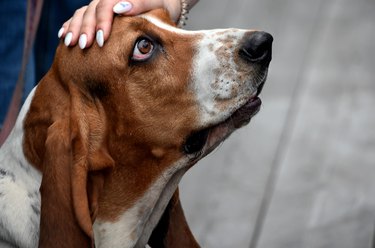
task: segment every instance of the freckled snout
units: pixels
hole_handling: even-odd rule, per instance
[[[272,56],[272,47],[273,37],[269,33],[258,31],[254,31],[256,32],[251,32],[246,35],[243,39],[242,44],[239,51],[241,57],[245,60],[251,63],[256,63],[261,65],[268,66],[271,60]]]

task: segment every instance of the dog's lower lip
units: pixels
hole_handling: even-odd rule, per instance
[[[259,97],[255,96],[256,97],[253,97],[246,103],[234,113],[231,117],[232,123],[233,123],[235,128],[237,128],[241,127],[249,122],[254,115],[260,110],[260,107],[262,103],[261,99]]]
[[[262,90],[265,83],[265,81],[263,81],[258,87],[256,94],[256,96],[259,96]]]
[[[262,103],[260,97],[254,96],[247,101],[244,105],[237,110],[226,120],[214,126],[208,127],[202,130],[196,132],[190,135],[185,143],[184,148],[184,153],[189,154],[196,153],[202,150],[205,145],[209,149],[204,153],[209,153],[215,146],[215,140],[221,140],[232,132],[230,130],[239,128],[247,124],[251,119],[260,109],[261,103]]]
[[[246,107],[250,105],[253,106],[257,105],[256,106],[261,105],[261,103],[262,103],[260,98],[258,96],[254,96],[256,97],[253,97],[242,107],[239,109]]]
[[[255,96],[251,98],[241,107],[232,115],[232,117],[239,114],[239,113],[244,114],[251,114],[258,111],[262,103],[261,99],[257,96]]]

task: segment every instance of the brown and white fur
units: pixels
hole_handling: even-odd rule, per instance
[[[51,69],[30,94],[25,102],[13,131],[0,151],[0,247],[19,247],[143,247],[147,244],[157,247],[198,247],[187,226],[178,198],[177,186],[184,173],[200,159],[210,152],[236,129],[248,123],[260,108],[259,94],[266,78],[271,52],[272,37],[266,33],[246,30],[231,29],[198,31],[186,31],[175,28],[163,10],[158,10],[136,17],[115,17],[111,37],[103,48],[96,46],[83,51],[76,47],[70,48],[60,45]]]

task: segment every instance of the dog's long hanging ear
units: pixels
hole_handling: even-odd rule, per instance
[[[71,178],[72,196],[74,211],[77,220],[81,228],[91,237],[93,236],[92,229],[92,225],[97,213],[97,204],[100,191],[103,185],[103,180],[102,175],[97,172],[114,166],[114,162],[107,150],[105,145],[106,121],[104,110],[100,102],[96,99],[88,95],[82,94],[76,86],[72,85],[70,90],[71,94],[71,135],[73,160],[71,166]]]
[[[114,167],[114,161],[109,154],[105,145],[106,122],[105,113],[103,107],[98,99],[91,96],[82,94],[74,85],[71,88],[72,107],[71,122],[72,134],[71,132],[73,161],[71,167],[71,182],[74,211],[79,224],[86,234],[92,237],[92,225],[97,213],[97,207],[98,198],[104,182],[103,175],[97,172]]]
[[[41,194],[41,209],[40,232],[39,247],[75,247],[79,245],[83,247],[90,247],[91,240],[89,236],[85,234],[78,224],[75,217],[72,206],[71,188],[70,167],[72,161],[71,152],[71,147],[69,137],[69,122],[62,120],[54,122],[48,129],[47,136],[45,143],[45,154],[43,158],[43,177],[40,190]]]
[[[193,235],[189,227],[184,214],[179,197],[179,192],[178,187],[168,204],[158,224],[153,231],[148,243],[151,247],[155,247],[172,248],[176,247],[183,248],[198,248],[200,247]]]
[[[59,117],[48,128],[45,144],[45,151],[42,164],[43,176],[41,187],[41,196],[42,200],[40,234],[40,247],[94,247],[94,240],[92,226],[97,210],[97,202],[103,182],[103,177],[101,171],[114,166],[114,162],[106,148],[106,127],[104,111],[100,102],[83,93],[75,84],[68,85],[70,101],[64,115]]]

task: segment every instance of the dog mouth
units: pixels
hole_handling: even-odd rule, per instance
[[[252,118],[259,112],[262,102],[259,97],[264,85],[263,81],[258,87],[256,94],[250,98],[247,102],[238,109],[228,118],[222,122],[217,124],[193,133],[187,138],[184,147],[184,152],[187,154],[197,154],[197,157],[201,157],[202,155],[206,155],[214,149],[231,134],[235,130],[244,126],[248,124]]]

